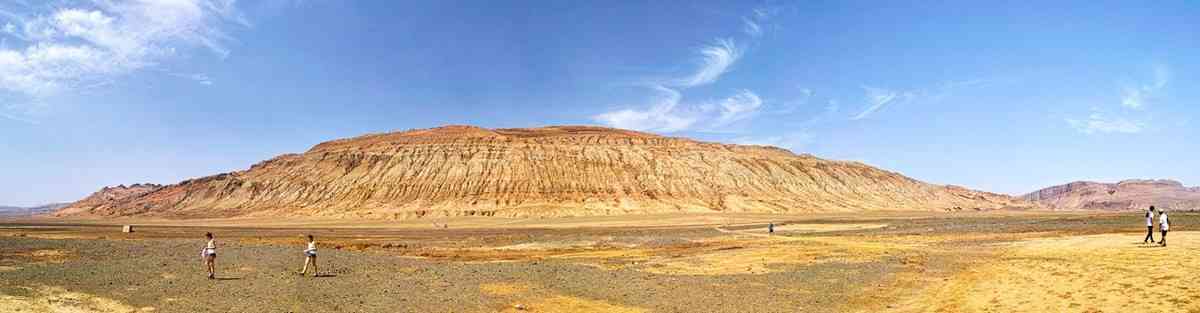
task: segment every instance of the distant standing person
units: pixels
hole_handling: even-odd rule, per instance
[[[1166,240],[1165,238],[1169,230],[1169,222],[1167,213],[1164,209],[1159,216],[1159,221],[1161,236],[1159,244],[1164,247],[1166,246]]]
[[[305,263],[303,268],[301,272],[300,271],[301,277],[307,273],[310,263],[312,265],[313,271],[313,276],[316,277],[318,276],[317,262],[317,246],[315,242],[315,237],[312,235],[307,235],[308,241],[307,249],[304,250],[305,259]]]
[[[215,279],[215,269],[216,247],[214,236],[211,232],[208,232],[204,235],[207,239],[207,243],[201,251],[201,256],[204,262],[208,274],[207,279]]]
[[[1153,233],[1154,219],[1154,211],[1156,207],[1152,206],[1146,211],[1145,218],[1147,229],[1147,234],[1145,238],[1143,243],[1153,243],[1154,241],[1153,236],[1152,238]]]
[[[768,227],[769,233],[769,234],[773,234],[774,232],[774,228],[775,228],[773,223],[769,223]]]

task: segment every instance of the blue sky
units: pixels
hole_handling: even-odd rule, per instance
[[[1200,5],[1181,1],[1138,2],[1094,1],[1025,4],[902,2],[621,2],[599,1],[495,2],[147,0],[0,1],[0,204],[28,205],[77,199],[103,186],[143,182],[172,183],[188,178],[241,169],[278,154],[300,152],[322,141],[366,133],[464,123],[490,127],[528,127],[562,124],[606,125],[721,142],[774,145],[827,158],[861,161],[927,181],[1015,194],[1074,180],[1113,181],[1126,178],[1173,178],[1190,185],[1200,184],[1197,104],[1200,67]]]

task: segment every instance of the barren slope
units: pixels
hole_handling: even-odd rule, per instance
[[[56,215],[72,215],[87,214],[91,213],[93,209],[105,206],[114,205],[119,202],[142,195],[149,192],[154,191],[163,187],[162,185],[154,184],[134,184],[129,186],[123,185],[105,187],[83,199],[70,204],[57,210]]]
[[[1077,182],[1046,188],[1023,196],[1026,200],[1035,201],[1059,209],[1123,210],[1143,210],[1151,204],[1161,208],[1176,209],[1191,209],[1200,208],[1200,188],[1183,186],[1180,182],[1169,180],[1126,180],[1116,183]]]
[[[507,217],[608,215],[681,212],[832,212],[837,211],[990,209],[1029,204],[1007,196],[930,184],[858,163],[824,160],[771,147],[724,145],[623,130],[594,127],[551,127],[532,129],[488,129],[466,126],[447,127],[370,135],[321,143],[303,154],[286,154],[255,165],[248,170],[194,179],[106,203],[78,203],[60,212],[64,215],[197,217],[265,216],[305,216],[387,218],[482,215]]]

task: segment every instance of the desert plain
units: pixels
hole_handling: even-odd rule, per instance
[[[1200,312],[1200,234],[1188,228],[1200,221],[1200,214],[1174,212],[1167,247],[1143,244],[1144,221],[1138,213],[990,212],[889,212],[791,215],[734,213],[541,218],[451,218],[402,221],[274,219],[159,220],[151,219],[10,219],[0,221],[0,312],[1133,312]],[[217,280],[206,279],[198,253],[206,231],[215,233],[219,247]],[[305,233],[317,236],[320,276],[299,276]],[[127,224],[136,225],[133,234],[120,231]],[[775,223],[775,234],[767,233],[768,223]]]

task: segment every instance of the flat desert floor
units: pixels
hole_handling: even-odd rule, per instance
[[[1200,214],[1175,213],[1167,248],[1142,243],[1145,228],[1140,214],[1010,213],[897,213],[792,216],[770,215],[709,215],[534,219],[461,219],[385,222],[242,220],[180,221],[159,220],[109,221],[34,219],[0,221],[0,312],[1200,312],[1200,233],[1189,228],[1200,221]],[[198,254],[206,231],[215,233],[219,243],[217,280],[206,280]],[[320,277],[296,275],[302,264],[303,234],[315,234],[320,245]],[[121,233],[121,224],[137,224],[135,233]],[[767,234],[766,222],[776,222],[776,233]]]

